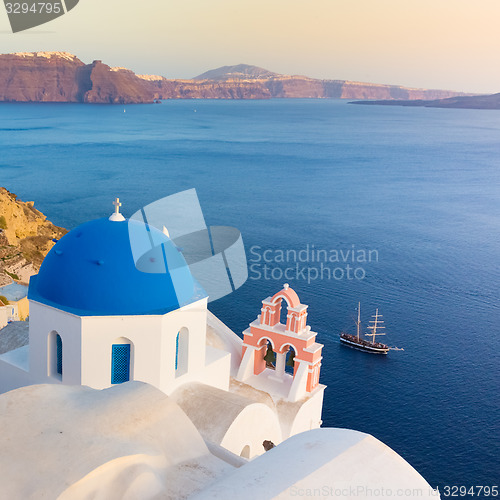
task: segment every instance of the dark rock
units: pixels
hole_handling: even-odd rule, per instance
[[[275,445],[272,441],[268,440],[264,440],[263,442],[263,446],[266,452],[270,450],[275,447]]]

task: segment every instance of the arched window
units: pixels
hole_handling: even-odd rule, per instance
[[[63,344],[61,336],[55,331],[51,331],[48,336],[48,375],[57,378],[62,379],[63,367]]]
[[[285,371],[287,373],[294,375],[295,371],[295,360],[296,352],[295,348],[291,345],[289,345],[289,348],[286,354]]]
[[[273,349],[272,345],[270,341],[266,341],[267,347],[264,355],[264,359],[266,363],[266,368],[275,369],[276,361],[276,354]]]
[[[284,299],[281,300],[280,319],[280,323],[286,326],[287,322],[288,310],[288,304],[286,300]]]
[[[178,332],[176,336],[176,342],[175,361],[175,369],[177,373],[178,368],[179,346],[179,342],[180,332]]]
[[[56,373],[62,376],[62,361],[63,357],[62,348],[62,340],[59,334],[56,334]]]
[[[250,447],[249,445],[245,445],[242,450],[240,454],[241,457],[248,459],[250,458]]]
[[[185,374],[188,370],[189,352],[189,332],[187,328],[183,327],[179,331],[176,336],[175,359],[175,376],[178,377]]]
[[[132,343],[127,339],[119,339],[112,344],[111,363],[111,384],[118,384],[126,382],[130,380],[131,372],[131,359]]]

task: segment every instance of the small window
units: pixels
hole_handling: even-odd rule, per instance
[[[112,347],[111,384],[118,384],[126,382],[130,380],[130,344],[113,344]]]
[[[185,374],[188,370],[189,348],[189,332],[187,328],[183,327],[179,331],[176,336],[175,357],[175,376],[178,377]]]
[[[176,347],[175,364],[175,368],[176,372],[178,370],[179,354],[179,340],[180,332],[178,332],[176,336]]]
[[[63,357],[62,348],[62,340],[59,334],[56,334],[56,373],[62,376],[62,361]]]
[[[63,342],[61,337],[56,331],[52,331],[48,334],[47,343],[47,375],[58,379],[62,381],[63,367]]]

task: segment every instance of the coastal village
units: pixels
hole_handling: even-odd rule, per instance
[[[54,244],[54,240],[61,237],[67,232],[65,229],[54,226],[41,212],[34,208],[34,202],[23,202],[17,199],[16,195],[1,186],[0,191],[0,328],[6,326],[9,321],[26,320],[29,314],[27,295],[29,280],[32,275],[36,274],[45,256]]]

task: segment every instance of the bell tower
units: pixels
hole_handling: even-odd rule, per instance
[[[237,378],[242,381],[249,383],[252,377],[266,377],[275,382],[280,382],[286,399],[294,402],[315,391],[319,384],[319,379],[323,345],[316,342],[316,335],[307,324],[307,305],[301,304],[298,295],[288,284],[284,284],[283,289],[262,301],[261,313],[244,333],[244,338],[242,352],[242,360]],[[287,307],[286,325],[279,322],[283,300]],[[293,375],[287,374],[285,368],[288,353],[289,362],[293,363]],[[270,364],[269,353],[270,348],[275,356],[275,365]]]

